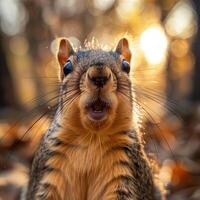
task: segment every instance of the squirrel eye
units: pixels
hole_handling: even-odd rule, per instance
[[[65,64],[63,70],[64,72],[65,77],[66,76],[73,71],[73,66],[70,60],[68,60]]]
[[[130,71],[130,65],[125,59],[122,61],[122,65],[121,66],[123,71],[127,73],[131,72]]]

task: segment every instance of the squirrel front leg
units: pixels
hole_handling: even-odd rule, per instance
[[[156,177],[151,165],[143,149],[143,146],[138,137],[137,133],[133,131],[126,131],[125,135],[121,135],[123,139],[123,143],[120,144],[113,147],[108,151],[107,155],[109,155],[113,158],[109,160],[108,174],[110,174],[110,178],[105,181],[106,184],[102,186],[101,192],[99,196],[99,200],[101,199],[106,200],[165,200],[164,191],[160,185],[159,181]],[[116,139],[119,140],[119,138]]]
[[[126,188],[123,190],[118,192],[118,196],[117,200],[133,200],[131,199],[138,200],[165,200],[164,193],[164,189],[162,192],[162,188],[158,183],[154,177],[155,176],[149,162],[147,157],[143,150],[143,147],[141,143],[138,142],[125,148],[125,151],[129,158],[131,163],[130,168],[132,172],[132,176],[125,178],[123,182],[122,183],[122,187],[120,188]]]
[[[22,200],[62,200],[65,194],[65,185],[62,172],[59,169],[59,164],[60,166],[63,162],[63,154],[55,150],[56,149],[51,147],[57,145],[56,141],[58,140],[54,139],[54,144],[49,145],[48,141],[43,138],[36,153],[32,166],[29,183],[28,182],[28,187],[26,188],[25,195],[23,195]]]
[[[162,190],[154,179],[153,173],[149,163],[142,151],[137,151],[137,147],[135,145],[131,145],[128,147],[123,147],[129,158],[129,161],[121,160],[116,164],[121,168],[118,174],[114,174],[112,178],[107,182],[106,186],[102,187],[104,188],[102,193],[104,194],[103,199],[101,194],[99,199],[108,200],[165,200]]]
[[[117,200],[165,200],[164,194],[164,190],[161,183],[159,183],[159,181],[156,177],[154,173],[151,165],[144,151],[143,145],[135,132],[128,132],[127,135],[132,140],[132,144],[126,145],[120,148],[127,155],[128,159],[128,161],[121,161],[120,165],[125,168],[130,170],[129,171],[129,175],[128,173],[124,176],[119,177],[119,183],[117,187],[115,189],[115,194],[117,194],[117,198],[114,199]]]

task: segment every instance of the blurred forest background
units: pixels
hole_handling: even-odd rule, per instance
[[[19,199],[20,188],[25,184],[35,148],[41,136],[48,126],[54,103],[51,99],[57,94],[59,83],[57,76],[58,70],[54,54],[56,50],[56,38],[65,36],[73,43],[74,47],[79,47],[84,45],[85,40],[98,42],[107,47],[114,47],[119,37],[126,36],[130,39],[132,54],[132,72],[131,77],[134,83],[139,106],[138,119],[144,132],[145,146],[148,151],[152,153],[161,166],[160,176],[168,191],[168,200],[200,200],[200,194],[200,0],[194,0],[0,0],[0,200],[15,200]]]

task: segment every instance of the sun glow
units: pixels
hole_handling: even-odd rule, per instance
[[[140,45],[143,52],[147,60],[150,64],[160,64],[164,59],[166,55],[168,45],[168,41],[166,36],[162,28],[158,26],[154,26],[156,27],[151,27],[147,29],[141,34],[140,41]]]

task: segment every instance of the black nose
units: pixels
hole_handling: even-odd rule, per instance
[[[90,79],[93,83],[95,85],[98,87],[102,87],[106,84],[110,77],[104,76],[96,76],[92,77],[89,77]]]

